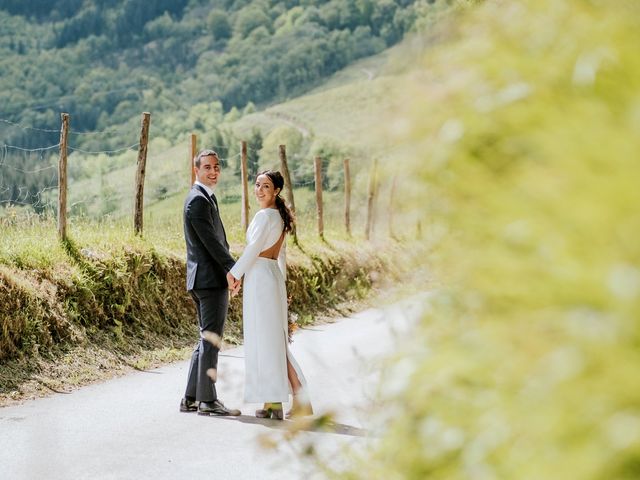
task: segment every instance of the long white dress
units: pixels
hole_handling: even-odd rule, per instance
[[[251,403],[276,402],[288,402],[291,389],[287,374],[287,357],[294,368],[302,385],[306,387],[306,382],[298,365],[288,349],[287,297],[285,284],[286,270],[286,243],[283,243],[277,260],[259,257],[259,253],[277,244],[285,226],[278,210],[267,208],[257,212],[248,228],[246,236],[247,246],[230,272],[236,279],[245,276],[243,284],[243,323],[245,366],[245,401]]]

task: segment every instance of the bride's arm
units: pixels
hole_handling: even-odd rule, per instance
[[[251,223],[247,233],[247,244],[241,256],[230,271],[234,278],[239,279],[250,269],[263,249],[269,233],[269,223],[267,215],[262,212],[258,212]]]

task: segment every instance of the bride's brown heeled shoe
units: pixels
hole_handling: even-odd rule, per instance
[[[293,400],[291,409],[286,412],[286,419],[308,416],[313,415],[313,409],[308,399],[301,400],[297,394],[293,394]]]

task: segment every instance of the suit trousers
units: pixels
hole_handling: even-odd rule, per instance
[[[212,332],[218,335],[222,339],[224,325],[228,309],[229,297],[229,292],[227,288],[218,288],[216,289],[193,289],[190,293],[196,305],[201,335],[198,343],[194,350],[191,360],[185,397],[200,402],[214,402],[217,398],[215,382],[207,372],[210,369],[217,370],[219,348],[203,338],[203,332]]]

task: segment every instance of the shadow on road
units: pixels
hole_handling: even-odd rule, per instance
[[[236,417],[214,417],[230,421],[237,421],[247,424],[258,424],[276,430],[298,432],[303,431],[325,433],[329,433],[359,437],[365,437],[369,435],[367,430],[345,424],[334,422],[329,415],[325,415],[314,417],[306,417],[294,420],[275,420],[262,418],[246,415],[241,415]]]

